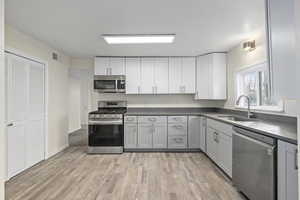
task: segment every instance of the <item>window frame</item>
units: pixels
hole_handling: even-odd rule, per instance
[[[254,106],[250,105],[251,110],[263,111],[274,112],[284,112],[284,102],[280,101],[276,103],[278,105],[261,105],[261,85],[261,79],[259,69],[263,69],[265,67],[262,65],[269,65],[267,61],[263,61],[254,64],[238,68],[235,73],[234,77],[235,81],[234,80],[235,88],[235,98],[234,107],[237,109],[243,110],[247,109],[247,106],[240,104],[241,105],[236,105],[236,101],[239,95],[243,94],[242,93],[241,91],[243,87],[241,83],[241,76],[244,74],[253,72],[257,72],[257,74],[259,82],[256,87],[257,91],[257,104],[259,105]],[[270,77],[269,80],[269,94],[270,96],[272,92],[271,89]],[[269,68],[266,66],[268,68],[266,68],[269,72]]]

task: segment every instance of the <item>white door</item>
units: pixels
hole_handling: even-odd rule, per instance
[[[179,57],[170,57],[169,60],[169,93],[171,94],[175,94],[183,92],[180,90],[182,86],[181,84],[182,80],[182,71],[181,73],[182,59]]]
[[[44,65],[36,62],[32,62],[28,61],[29,62],[28,75],[29,79],[28,88],[28,115],[26,121],[27,121],[26,126],[26,136],[25,134],[26,140],[26,167],[30,167],[43,160],[45,156],[44,154],[45,146],[45,137],[44,139],[45,133],[44,129],[45,111],[45,98],[44,100],[45,94],[45,69]]]
[[[196,85],[195,78],[196,77],[195,70],[196,64],[195,57],[183,57],[182,60],[182,67],[181,71],[182,77],[182,84],[181,82],[182,88],[182,93],[190,94],[194,94],[195,92],[195,83]]]
[[[123,57],[111,57],[110,60],[110,67],[109,69],[110,75],[124,75],[125,73],[125,58]]]
[[[144,94],[152,94],[155,92],[154,83],[154,69],[155,59],[153,58],[142,58],[141,61],[141,93]]]
[[[215,135],[216,131],[215,130],[208,127],[207,129],[206,142],[206,146],[207,144],[206,149],[207,151],[206,152],[210,158],[216,162],[217,162],[217,148],[216,137],[216,133]]]
[[[224,134],[220,133],[218,133],[217,138],[218,143],[217,144],[217,161],[220,167],[231,177],[232,177],[232,137],[230,137]]]
[[[156,94],[168,94],[169,90],[169,80],[168,82],[169,76],[169,59],[167,58],[156,58],[155,63],[154,73],[155,91]]]
[[[13,176],[27,168],[39,162],[44,159],[45,142],[44,119],[45,119],[44,84],[44,76],[45,72],[44,65],[10,54],[6,54],[6,66],[8,74],[7,79],[7,150],[8,148],[7,157],[8,166],[7,170],[8,178]]]
[[[211,95],[211,99],[226,99],[227,97],[227,64],[226,54],[224,53],[215,53],[211,55],[211,61],[212,63],[210,67],[212,70],[211,75],[212,79],[210,83],[211,85],[210,89],[212,94]]]
[[[200,147],[200,136],[201,118],[198,116],[189,116],[188,119],[188,147],[191,149],[199,149]]]
[[[140,58],[126,58],[126,94],[139,94],[140,92]]]

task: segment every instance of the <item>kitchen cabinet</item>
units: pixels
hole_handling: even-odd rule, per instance
[[[154,94],[155,92],[154,74],[155,58],[141,58],[141,88],[140,93],[143,94]]]
[[[269,57],[271,68],[271,76],[273,88],[274,96],[277,100],[284,99],[300,99],[300,93],[296,91],[299,84],[299,75],[300,71],[299,66],[297,63],[297,50],[296,43],[297,45],[296,36],[297,31],[296,22],[296,0],[267,0],[268,8],[268,17],[269,47]]]
[[[94,68],[95,75],[125,75],[125,58],[123,57],[96,57],[95,60],[95,70]]]
[[[154,80],[155,90],[155,94],[168,94],[169,92],[169,81],[168,83],[169,77],[169,59],[165,57],[159,57],[155,59],[154,72]]]
[[[187,134],[188,136],[187,129],[187,116],[169,116],[168,119],[168,148],[171,149],[185,149],[188,147],[187,144]]]
[[[201,117],[199,116],[189,116],[188,119],[188,148],[191,149],[199,149],[200,147],[200,140],[201,122]]]
[[[138,124],[138,148],[153,148],[153,133],[154,129],[153,125],[149,123],[150,124]]]
[[[141,63],[140,58],[136,57],[129,57],[125,59],[126,69],[126,94],[138,94],[140,93],[140,89],[141,81],[140,77],[141,71],[140,73]]]
[[[206,130],[207,132],[206,123],[206,117],[200,117],[200,150],[201,148],[202,152],[206,152]]]
[[[229,176],[232,177],[232,136],[233,132],[232,130],[232,126],[224,123],[219,122],[214,120],[208,119],[207,122],[206,146],[206,151],[208,156]]]
[[[129,148],[127,149],[133,148],[137,148],[137,135],[138,131],[137,118],[134,116],[126,116],[124,119],[124,148]]]
[[[153,148],[160,149],[167,148],[167,118],[164,116],[139,116],[138,119],[138,148]]]
[[[227,98],[227,68],[226,53],[214,53],[201,56],[197,56],[196,77],[196,92],[195,99],[203,99],[222,100]]]
[[[195,61],[195,57],[170,57],[169,60],[169,93],[174,94],[194,94],[195,92],[195,66],[196,62]]]
[[[297,155],[298,157],[297,149],[297,145],[295,145],[285,142],[278,140],[278,200],[298,200],[298,172]]]

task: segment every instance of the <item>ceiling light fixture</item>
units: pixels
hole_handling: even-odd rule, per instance
[[[175,34],[103,34],[102,36],[107,43],[110,44],[142,44],[161,43],[173,43],[175,38]]]
[[[251,41],[248,41],[243,43],[243,49],[246,51],[251,51],[255,50],[256,46],[255,40]]]

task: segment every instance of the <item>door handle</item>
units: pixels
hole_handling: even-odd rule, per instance
[[[13,123],[9,123],[11,124],[7,124],[7,127],[10,127],[14,125]]]
[[[295,170],[298,170],[298,149],[295,149],[294,157],[295,156],[294,158],[296,160],[294,161],[295,163]]]

